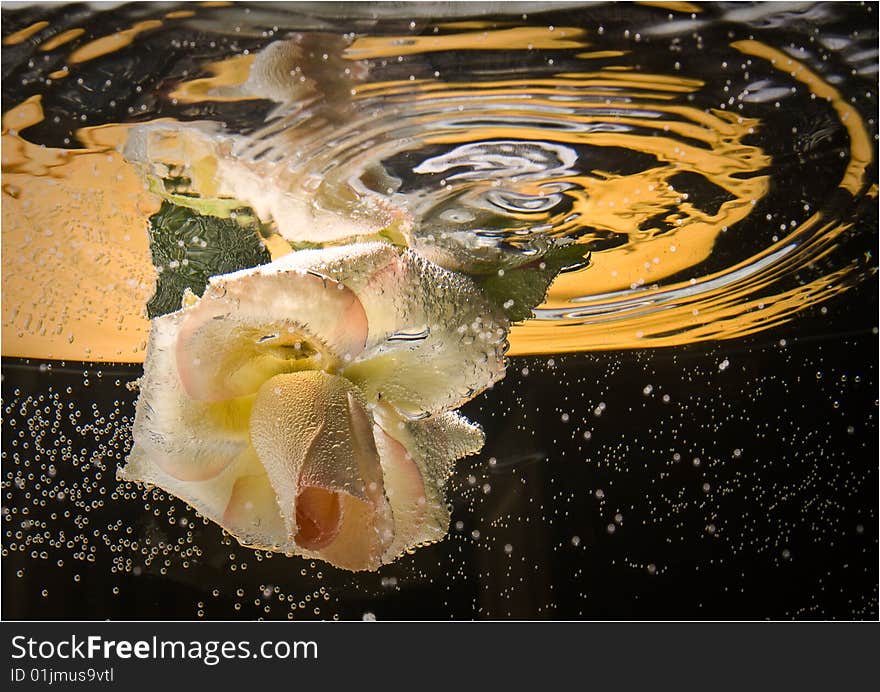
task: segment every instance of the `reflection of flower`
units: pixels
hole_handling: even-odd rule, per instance
[[[449,524],[442,488],[455,459],[480,450],[482,432],[452,410],[503,376],[507,323],[469,279],[437,267],[411,252],[380,243],[295,252],[271,264],[211,279],[203,297],[180,310],[153,321],[134,429],[134,446],[121,478],[157,485],[183,499],[246,545],[316,557],[348,569],[374,569],[416,545],[441,538]]]

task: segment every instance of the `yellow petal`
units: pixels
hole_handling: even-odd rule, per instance
[[[242,544],[252,547],[277,550],[282,549],[289,543],[287,529],[280,510],[274,490],[263,467],[252,448],[248,448],[247,463],[239,471],[222,516],[218,522]]]
[[[257,489],[260,470],[259,461],[251,448],[246,446],[218,473],[209,478],[198,480],[186,480],[170,474],[156,461],[159,455],[156,451],[145,451],[145,447],[136,445],[129,456],[126,466],[117,473],[119,479],[158,487],[187,503],[205,517],[224,527],[245,545],[280,550],[287,543],[285,527],[268,482],[256,492],[243,492],[249,484],[252,490]]]
[[[307,271],[285,267],[283,261],[212,278],[204,295],[196,304],[181,311],[180,330],[176,348],[177,368],[186,393],[193,399],[216,401],[254,394],[268,378],[280,373],[319,368],[333,370],[363,351],[367,333],[366,315],[356,295],[340,283]]]
[[[248,425],[254,396],[222,402],[205,402],[193,400],[187,396],[177,375],[175,350],[182,314],[176,313],[153,320],[133,430],[134,444],[125,466],[118,474],[120,479],[157,486],[188,503],[206,517],[222,525],[244,543],[263,547],[282,546],[287,543],[286,531],[271,487],[265,479],[265,473],[250,445]],[[260,473],[264,478],[261,490],[255,491]]]

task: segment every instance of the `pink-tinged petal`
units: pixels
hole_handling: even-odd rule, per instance
[[[182,480],[165,472],[161,465],[155,464],[155,454],[146,455],[141,447],[134,447],[126,465],[118,474],[119,479],[158,487],[186,502],[203,516],[220,525],[245,546],[270,550],[284,550],[289,542],[286,528],[275,495],[265,472],[252,448],[247,447],[218,474],[208,479],[200,480]]]
[[[393,539],[393,522],[387,500],[379,509],[371,503],[363,501],[344,492],[340,497],[342,504],[342,522],[333,541],[318,551],[304,551],[304,554],[321,559],[338,567],[354,571],[369,570],[377,570],[383,563],[382,558],[387,547]]]
[[[160,465],[155,463],[156,454],[136,445],[129,456],[125,467],[117,473],[118,479],[157,487],[184,501],[205,517],[227,529],[246,545],[263,546],[278,545],[285,540],[284,530],[270,537],[260,533],[258,541],[255,537],[259,535],[243,523],[239,525],[227,523],[235,518],[235,513],[227,511],[231,501],[240,486],[239,482],[242,477],[250,477],[255,472],[254,461],[259,464],[252,449],[246,447],[218,474],[203,480],[183,480],[167,473]],[[277,502],[274,506],[277,515]],[[283,529],[283,523],[277,524]]]
[[[286,266],[283,258],[268,265],[212,278],[203,296],[196,304],[181,311],[180,329],[176,347],[177,370],[187,395],[196,400],[218,401],[254,394],[269,377],[282,373],[313,369],[335,370],[361,353],[367,339],[367,318],[358,297],[341,283],[315,273]]]
[[[320,558],[340,567],[355,570],[376,568],[393,537],[393,519],[384,492],[382,472],[372,430],[372,420],[358,391],[346,379],[318,371],[305,371],[274,376],[259,389],[253,407],[250,426],[251,441],[274,489],[292,542],[291,551]]]
[[[386,492],[394,514],[395,540],[386,552],[383,562],[391,562],[404,551],[443,538],[449,526],[449,512],[444,495],[445,485],[457,459],[480,451],[484,443],[484,436],[480,428],[455,412],[439,414],[421,421],[409,421],[402,418],[389,407],[380,407],[376,412],[377,425],[375,435],[385,476]]]
[[[286,526],[281,513],[276,496],[266,473],[254,451],[249,447],[246,467],[242,468],[232,488],[228,502],[219,523],[242,544],[251,547],[269,549],[282,549],[288,542]]]
[[[384,475],[385,493],[391,506],[394,522],[394,540],[386,551],[384,562],[389,562],[409,548],[439,539],[444,535],[446,528],[445,522],[437,522],[437,514],[429,511],[424,479],[418,467],[403,445],[388,434],[377,425],[373,428]]]
[[[455,408],[487,388],[504,375],[509,323],[490,303],[470,278],[446,270],[425,260],[414,253],[381,243],[365,243],[349,246],[296,252],[284,258],[293,266],[308,268],[341,282],[356,294],[364,308],[369,330],[365,349],[342,373],[357,384],[369,400],[391,403],[405,415],[414,418]]]
[[[223,471],[242,448],[240,444],[236,442],[225,443],[221,442],[203,444],[200,449],[194,449],[189,455],[173,454],[164,454],[158,451],[150,456],[152,461],[168,475],[182,481],[201,481],[213,478]]]
[[[248,424],[253,396],[213,403],[195,401],[186,396],[177,373],[175,349],[180,329],[181,313],[156,318],[152,324],[134,422],[132,458],[140,460],[137,465],[125,468],[130,480],[143,480],[139,477],[150,472],[146,464],[179,481],[203,481],[216,477],[239,456],[248,445]]]

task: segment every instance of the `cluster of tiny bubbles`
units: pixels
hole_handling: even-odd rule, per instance
[[[138,371],[108,365],[21,362],[4,363],[2,408],[5,431],[3,441],[3,563],[15,566],[10,593],[35,589],[46,602],[41,607],[68,609],[74,616],[89,613],[70,601],[69,594],[86,594],[99,583],[109,597],[103,615],[126,611],[144,595],[173,604],[181,618],[226,618],[230,617],[308,619],[337,617],[332,584],[323,578],[326,565],[241,547],[236,541],[181,502],[158,489],[116,481],[116,472],[130,450],[136,388],[130,386]],[[173,601],[164,601],[171,587],[177,590]]]

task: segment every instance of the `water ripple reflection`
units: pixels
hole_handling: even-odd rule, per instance
[[[152,122],[182,132],[211,131],[224,142],[226,155],[253,175],[253,190],[237,193],[276,222],[270,248],[276,255],[299,243],[346,239],[328,218],[353,218],[366,235],[392,223],[425,253],[451,266],[491,267],[500,257],[511,265],[526,262],[553,238],[566,237],[589,247],[591,262],[556,278],[545,304],[511,334],[511,354],[542,353],[667,345],[737,337],[777,325],[876,272],[872,239],[859,220],[876,197],[876,31],[844,36],[835,27],[859,25],[849,16],[865,8],[820,5],[702,10],[631,6],[626,14],[604,6],[558,9],[527,17],[494,16],[442,22],[381,17],[304,16],[296,10],[192,6],[175,12],[148,6],[88,10],[76,5],[35,23],[25,10],[4,13],[4,100],[13,106],[3,114],[4,354],[123,361],[140,360],[147,326],[141,311],[153,277],[142,227],[155,204],[119,153],[131,126]],[[94,272],[96,256],[108,269]]]

